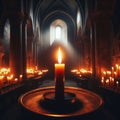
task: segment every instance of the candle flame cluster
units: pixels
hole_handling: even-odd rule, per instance
[[[93,71],[82,68],[79,68],[81,69],[72,69],[71,72],[72,73],[75,75],[82,77],[84,75],[91,75],[93,73],[91,72]]]
[[[0,71],[0,80],[6,77],[9,79],[13,77],[12,73],[11,75],[10,73],[10,69],[8,68],[1,68]]]
[[[110,70],[101,70],[101,84],[106,87],[119,87],[120,79],[120,65],[116,64],[110,68],[112,69]]]
[[[16,77],[11,73],[10,68],[1,68],[0,71],[0,88],[4,88],[3,87],[18,83],[22,82],[23,78],[23,75],[21,74],[17,77]],[[38,70],[36,66],[35,69],[31,68],[29,68],[26,70],[27,76],[31,75],[35,76],[38,75],[42,75],[47,72],[49,71],[47,69],[39,70]]]
[[[1,88],[8,85],[15,84],[18,80],[18,78],[14,78],[14,75],[10,72],[10,68],[1,68],[0,71],[0,88]],[[21,77],[20,76],[20,78],[21,78]]]
[[[26,69],[27,75],[27,76],[31,75],[35,76],[33,75],[42,75],[44,73],[48,72],[48,69],[39,70],[37,66],[34,68],[35,67],[30,67]]]

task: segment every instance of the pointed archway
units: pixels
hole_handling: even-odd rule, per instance
[[[62,20],[61,19],[57,19],[51,23],[50,28],[50,44],[51,46],[53,42],[56,41],[61,42],[59,43],[67,45],[67,40],[68,42],[67,38],[68,40],[67,35],[68,37],[67,32],[67,27],[66,23]]]

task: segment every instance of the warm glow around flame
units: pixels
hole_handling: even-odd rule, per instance
[[[58,63],[61,63],[62,61],[62,54],[60,49],[59,47],[58,54]]]

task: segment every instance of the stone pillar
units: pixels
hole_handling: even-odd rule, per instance
[[[15,16],[10,17],[10,23],[11,27],[10,36],[10,69],[12,73],[13,75],[14,73],[14,77],[19,77],[20,74],[22,74],[22,33],[21,35],[22,31],[22,23],[19,16],[17,15],[13,15]]]
[[[96,56],[96,70],[98,71],[96,71],[99,76],[101,72],[101,68],[104,69],[110,70],[111,68],[111,49],[112,44],[111,44],[113,37],[112,27],[111,14],[100,12],[99,12],[100,13],[99,15],[95,15],[95,20],[94,18],[95,22],[94,21],[95,25],[95,48],[96,52],[95,50],[96,54],[95,52]]]
[[[92,67],[94,72],[96,72],[96,75],[99,76],[100,76],[101,72],[101,69],[105,69],[110,70],[111,68],[111,46],[112,46],[111,42],[113,38],[113,34],[112,21],[112,15],[114,3],[114,0],[109,1],[99,0],[101,1],[97,1],[96,7],[91,11],[90,18],[89,16],[91,27],[90,25],[91,31],[90,29],[91,33],[90,33],[92,37],[91,36],[92,44],[91,42],[92,52]]]
[[[91,24],[90,33],[91,49],[91,60],[92,68],[92,72],[94,79],[96,76],[96,48],[95,50],[96,46],[95,42],[96,44],[95,40],[96,42],[95,35],[95,24]]]
[[[3,57],[5,54],[4,45],[4,41],[3,43],[4,39],[3,40],[4,36],[4,27],[6,19],[4,16],[1,16],[0,23],[0,69],[2,67],[6,67],[5,62],[3,59]],[[7,67],[8,67],[8,66],[7,65]]]
[[[33,67],[33,36],[30,36],[28,33],[27,35],[27,67]]]
[[[22,71],[23,79],[26,79],[27,75],[26,76],[27,63],[26,64],[27,60],[27,56],[26,58],[27,50],[27,23],[25,18],[22,23]]]
[[[33,65],[36,66],[37,65],[36,61],[37,57],[37,45],[35,40],[33,43]]]
[[[16,17],[15,19],[14,17],[10,19],[11,28],[10,39],[10,67],[11,71],[14,75],[15,77],[19,77],[19,75],[23,75],[23,79],[27,78],[26,77],[26,55],[27,49],[26,51],[27,47],[27,30],[26,19],[24,18],[19,19]]]
[[[4,54],[5,53],[0,51],[0,68],[3,67],[3,60],[2,59],[4,55]]]
[[[39,48],[39,44],[37,42],[36,47],[36,66],[38,66],[38,54]]]

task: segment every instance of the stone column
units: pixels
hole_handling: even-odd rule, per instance
[[[90,34],[91,48],[91,56],[92,68],[92,72],[94,79],[96,76],[96,48],[95,50],[96,46],[95,41],[96,41],[95,36],[95,24],[92,24],[90,30]]]
[[[37,45],[35,40],[33,43],[33,65],[36,66],[36,61],[37,57],[36,59],[37,55]]]
[[[4,54],[5,56],[5,52],[4,48],[5,50],[4,45],[4,27],[6,19],[2,14],[0,21],[0,69],[2,67],[6,67],[4,63],[5,61],[3,59]],[[7,65],[7,67],[8,67],[8,66]]]
[[[39,47],[39,43],[37,43],[36,46],[36,66],[38,66],[38,55]]]
[[[27,67],[33,67],[33,36],[31,34],[31,37],[28,33],[27,36]]]
[[[92,59],[93,67],[92,67],[94,72],[96,72],[96,75],[100,76],[101,72],[101,69],[105,69],[110,70],[111,68],[111,46],[112,46],[111,42],[113,38],[113,34],[112,21],[112,14],[114,9],[113,9],[114,4],[114,0],[109,1],[99,0],[101,1],[97,1],[96,7],[91,11],[89,19],[90,19],[91,29],[91,37],[92,53]]]
[[[22,71],[23,79],[26,79],[27,75],[26,76],[27,63],[26,64],[27,60],[27,56],[26,58],[27,50],[27,21],[26,23],[27,19],[26,21],[25,17],[22,23],[22,52],[21,50],[22,54]]]
[[[111,47],[112,49],[111,45],[112,46],[111,42],[113,38],[112,25],[111,17],[111,13],[105,12],[107,13],[103,13],[101,10],[98,15],[97,12],[94,17],[94,26],[95,42],[95,48],[96,52],[95,50],[96,59],[95,57],[96,61],[96,71],[97,75],[100,75],[101,71],[101,68],[104,69],[110,70],[111,68]]]
[[[10,69],[12,73],[13,75],[14,73],[14,77],[19,77],[20,74],[22,74],[22,52],[21,54],[22,50],[22,23],[19,16],[17,15],[13,15],[15,16],[10,17],[10,23],[11,27],[10,36]]]

